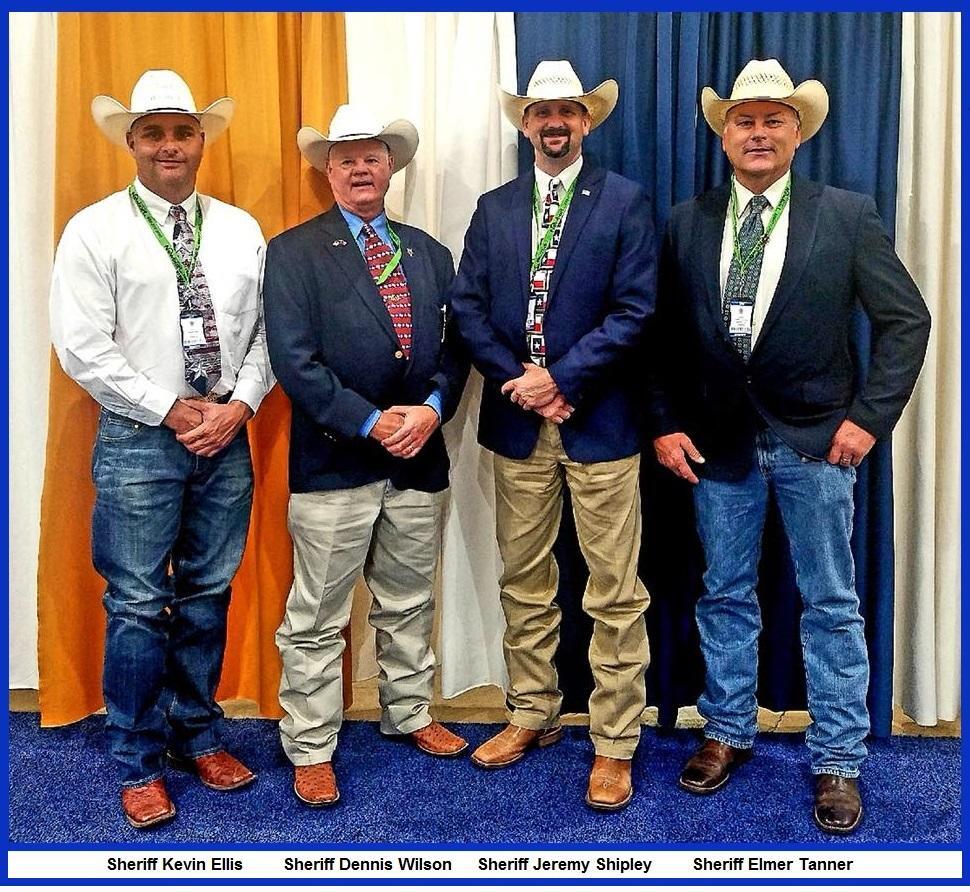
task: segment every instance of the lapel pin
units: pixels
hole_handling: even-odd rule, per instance
[[[582,191],[582,195],[586,196],[590,196],[590,190],[586,189],[584,189],[580,191]]]
[[[337,239],[331,244],[335,247],[341,247],[346,246],[347,242],[342,239]]]
[[[409,248],[405,249],[407,250],[408,257],[409,256],[413,257],[413,249],[409,247]]]

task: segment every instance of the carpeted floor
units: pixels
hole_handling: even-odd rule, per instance
[[[595,813],[582,802],[592,751],[585,727],[567,727],[562,744],[532,753],[510,769],[488,772],[475,769],[465,757],[455,760],[432,759],[407,744],[383,738],[373,723],[345,722],[335,763],[342,801],[329,809],[308,809],[292,793],[292,770],[281,751],[274,721],[241,719],[226,722],[226,745],[260,774],[253,786],[229,794],[206,790],[193,776],[170,771],[166,782],[179,811],[174,821],[150,831],[133,831],[122,818],[114,771],[106,752],[102,717],[93,717],[65,728],[40,730],[37,713],[9,713],[9,807],[11,843],[189,844],[193,843],[290,845],[433,844],[590,844],[652,846],[667,844],[789,844],[808,847],[890,843],[953,844],[960,842],[960,740],[902,737],[871,742],[863,783],[866,814],[859,831],[846,841],[817,832],[811,820],[811,783],[803,735],[769,734],[759,738],[755,759],[741,769],[724,790],[710,797],[695,797],[676,788],[676,775],[696,744],[695,732],[644,730],[634,769],[635,800],[620,813]],[[456,725],[474,747],[487,738],[498,725]]]

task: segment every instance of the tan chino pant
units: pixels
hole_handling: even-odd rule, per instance
[[[639,454],[615,461],[584,463],[571,461],[563,450],[558,427],[544,421],[534,453],[522,461],[495,455],[497,537],[505,568],[500,581],[502,605],[508,623],[503,645],[510,681],[511,722],[534,731],[550,727],[558,720],[562,697],[553,660],[559,640],[560,609],[554,604],[559,572],[552,551],[561,520],[563,481],[569,486],[580,547],[591,574],[581,604],[594,623],[589,658],[595,686],[589,702],[590,733],[597,755],[631,759],[639,739],[641,716],[645,706],[645,671],[650,659],[644,615],[650,598],[636,571],[641,537]]]
[[[434,572],[440,550],[442,505],[446,494],[396,489],[386,480],[351,489],[291,494],[287,521],[294,544],[294,579],[276,641],[283,663],[279,697],[285,715],[280,724],[281,741],[287,757],[297,766],[330,761],[335,749],[343,711],[341,672],[345,643],[341,633],[350,621],[353,587],[361,572],[374,598],[369,618],[376,631],[379,697],[382,710],[381,731],[388,734],[407,734],[431,723],[428,707],[432,695],[434,660],[431,644]]]

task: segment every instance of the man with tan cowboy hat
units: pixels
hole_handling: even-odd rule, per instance
[[[636,367],[639,343],[655,301],[655,247],[650,204],[641,186],[583,160],[582,138],[606,120],[616,104],[619,86],[611,79],[586,92],[568,61],[543,61],[537,66],[524,97],[502,90],[502,111],[533,145],[535,168],[481,198],[469,228],[451,299],[462,335],[484,380],[478,441],[494,453],[497,535],[502,559],[501,598],[507,624],[503,647],[510,680],[510,724],[474,752],[472,762],[483,768],[501,768],[520,760],[528,750],[560,740],[559,714],[562,701],[554,659],[559,639],[558,570],[552,551],[561,519],[564,483],[569,487],[580,545],[591,572],[582,605],[594,622],[589,655],[595,686],[589,701],[590,731],[595,753],[585,801],[596,809],[624,808],[632,796],[631,761],[637,746],[645,700],[644,673],[649,660],[645,621],[648,593],[636,573],[641,534],[639,478],[641,380]]]
[[[218,137],[232,118],[233,100],[223,97],[199,112],[183,78],[170,70],[149,70],[134,85],[129,109],[107,95],[94,98],[91,112],[102,133],[133,156],[137,173],[132,185],[78,212],[66,225],[56,253],[51,290],[52,339],[63,369],[102,405],[92,466],[96,493],[92,533],[94,566],[108,583],[103,601],[107,615],[103,683],[110,748],[122,771],[122,806],[129,823],[142,829],[176,814],[163,780],[166,755],[214,790],[232,790],[252,782],[254,774],[221,747],[219,729],[221,710],[214,700],[224,654],[230,583],[240,563],[248,531],[253,479],[245,422],[253,416],[273,382],[260,321],[259,285],[264,243],[258,223],[246,212],[196,192],[196,178],[205,143]]]
[[[776,59],[749,61],[726,100],[707,87],[700,97],[705,118],[719,138],[734,171],[730,183],[673,208],[661,255],[660,296],[652,356],[661,385],[653,401],[654,447],[660,463],[692,484],[697,524],[706,559],[705,589],[695,609],[706,666],[706,685],[697,707],[706,720],[705,741],[681,772],[680,787],[695,794],[711,793],[725,786],[732,771],[750,757],[757,727],[757,651],[761,620],[755,588],[767,500],[775,499],[788,538],[803,606],[801,632],[811,726],[806,735],[815,783],[814,819],[822,831],[852,833],[863,815],[857,779],[866,753],[868,661],[850,546],[856,469],[878,438],[888,437],[913,389],[926,348],[930,319],[918,289],[897,257],[870,198],[793,177],[790,163],[800,143],[815,136],[827,115],[829,97],[822,83],[809,79],[796,87]],[[856,368],[850,348],[851,318],[859,303],[873,328],[868,367]]]
[[[405,168],[417,150],[418,136],[412,123],[399,119],[384,127],[360,106],[342,105],[335,114],[326,137],[311,127],[300,128],[297,141],[305,159],[327,176],[336,204],[331,210],[275,237],[268,246],[264,286],[268,343],[273,366],[292,404],[289,527],[294,544],[294,579],[276,639],[284,663],[279,696],[285,715],[279,727],[284,751],[295,767],[294,791],[308,806],[329,806],[340,798],[332,763],[342,716],[341,660],[355,582],[362,573],[374,598],[369,618],[376,631],[382,733],[408,740],[433,757],[458,756],[467,743],[429,715],[434,669],[431,641],[434,581],[449,464],[440,427],[455,413],[468,372],[450,330],[446,291],[455,274],[450,252],[425,232],[388,219],[383,204],[392,174]]]

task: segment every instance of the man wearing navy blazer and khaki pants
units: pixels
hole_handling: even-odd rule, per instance
[[[749,61],[726,100],[707,87],[701,96],[705,119],[721,140],[734,172],[731,182],[674,208],[663,245],[653,355],[660,384],[654,399],[655,451],[661,464],[693,484],[698,530],[706,558],[705,587],[695,612],[706,666],[706,685],[697,707],[706,720],[705,742],[684,767],[679,783],[688,792],[704,794],[723,788],[734,768],[749,759],[757,727],[757,645],[761,624],[755,588],[767,499],[775,498],[787,535],[803,604],[801,635],[811,725],[806,735],[814,778],[814,821],[825,833],[851,833],[863,817],[857,777],[866,754],[868,663],[850,545],[856,468],[878,439],[889,435],[913,390],[927,346],[930,318],[918,289],[893,250],[871,198],[800,179],[789,171],[796,148],[820,129],[829,108],[824,85],[809,79],[796,88],[778,60]],[[857,369],[850,346],[851,315],[860,304],[872,327],[868,367]]]
[[[610,79],[586,93],[568,61],[544,61],[537,67],[524,97],[502,91],[503,112],[535,147],[535,169],[481,197],[470,225],[452,294],[453,310],[473,361],[485,379],[479,423],[479,442],[494,453],[497,535],[502,560],[501,597],[507,624],[503,647],[510,678],[510,723],[472,755],[478,767],[499,768],[517,761],[529,750],[559,741],[561,696],[554,661],[561,613],[554,603],[559,574],[552,553],[561,517],[563,483],[569,487],[580,545],[591,573],[582,604],[594,623],[589,655],[595,685],[588,709],[595,756],[585,799],[592,808],[621,809],[632,797],[631,767],[645,702],[644,674],[649,658],[644,614],[649,595],[636,573],[641,531],[638,479],[641,438],[638,392],[643,386],[634,364],[655,297],[655,247],[650,204],[641,186],[583,160],[582,138],[607,118],[617,101],[618,85]]]
[[[292,405],[288,526],[294,542],[294,579],[277,637],[283,665],[279,697],[285,713],[280,729],[284,751],[295,767],[294,791],[309,806],[331,805],[340,798],[332,762],[343,711],[341,676],[342,632],[350,620],[353,585],[362,572],[374,598],[369,620],[376,629],[382,733],[410,740],[421,750],[433,756],[457,756],[467,744],[429,716],[434,667],[431,641],[434,577],[441,537],[440,522],[448,479],[448,459],[440,428],[455,413],[469,368],[448,332],[447,291],[455,273],[449,250],[421,230],[388,220],[383,204],[392,174],[411,162],[419,141],[414,125],[402,119],[382,127],[365,108],[343,105],[335,113],[327,138],[311,127],[301,127],[297,140],[308,161],[328,175],[336,207],[274,238],[268,247],[263,291],[270,360]]]

